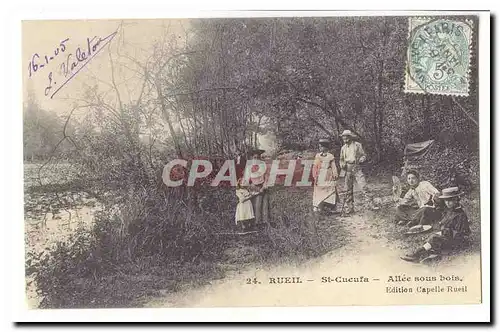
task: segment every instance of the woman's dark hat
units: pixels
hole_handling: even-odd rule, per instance
[[[330,145],[331,143],[331,141],[330,140],[326,138],[321,138],[323,139],[319,139],[319,144],[322,145]]]
[[[251,156],[258,154],[256,155],[262,155],[265,151],[266,150],[258,149],[251,149],[248,154]]]
[[[464,194],[458,190],[460,189],[457,187],[450,187],[452,188],[447,188],[442,190],[442,195],[438,197],[441,199],[451,199],[457,197],[459,197]]]

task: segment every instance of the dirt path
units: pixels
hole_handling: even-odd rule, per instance
[[[439,304],[476,303],[480,301],[480,253],[465,254],[431,265],[414,264],[403,261],[399,258],[404,252],[399,242],[391,240],[384,223],[389,222],[378,212],[364,211],[348,217],[330,217],[328,222],[343,223],[348,233],[349,240],[348,244],[321,257],[300,265],[293,264],[258,268],[254,267],[227,275],[225,279],[214,281],[206,286],[170,294],[147,301],[145,307],[203,307],[226,306],[283,306],[328,305],[418,304]],[[269,281],[278,277],[300,277],[301,283],[276,284]],[[403,293],[388,293],[386,287],[411,287],[413,296]],[[419,292],[417,287],[431,288],[435,286],[444,286],[446,291],[428,294]],[[412,282],[388,282],[390,276],[412,276]],[[448,292],[447,286],[458,287],[467,286],[467,292]],[[442,276],[448,277],[453,275],[460,277],[462,281],[439,281]],[[413,281],[414,277],[436,278],[438,281]],[[246,284],[246,278],[256,278],[261,284]],[[328,276],[332,282],[321,282]],[[350,283],[341,278],[352,278]],[[340,282],[332,281],[341,276]]]

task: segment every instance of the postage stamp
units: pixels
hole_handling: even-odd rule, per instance
[[[410,17],[405,86],[405,92],[414,93],[426,93],[447,95],[468,96],[469,82],[469,70],[471,54],[471,44],[473,32],[472,22],[468,20],[427,18],[417,17]]]

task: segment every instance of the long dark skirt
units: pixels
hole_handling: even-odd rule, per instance
[[[427,206],[425,206],[418,208],[403,205],[397,207],[395,219],[397,221],[401,220],[407,222],[408,226],[421,225],[432,225],[442,217],[442,212],[438,209]]]
[[[270,222],[271,217],[270,204],[270,198],[268,190],[264,190],[262,193],[256,196],[251,199],[254,211],[255,219],[255,223],[257,226],[271,223]]]

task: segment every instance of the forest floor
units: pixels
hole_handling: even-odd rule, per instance
[[[361,208],[351,216],[322,216],[320,222],[326,225],[339,225],[343,228],[344,245],[314,259],[299,263],[287,263],[276,265],[253,265],[227,273],[225,278],[209,282],[205,286],[192,288],[188,285],[178,292],[173,293],[165,292],[162,296],[145,299],[142,304],[146,307],[207,307],[230,306],[286,306],[398,304],[418,304],[431,303],[436,304],[477,303],[481,301],[480,282],[480,262],[479,219],[474,218],[480,212],[469,208],[471,216],[473,234],[470,247],[452,255],[444,256],[441,260],[425,264],[411,263],[401,260],[400,256],[422,245],[430,233],[409,236],[404,234],[407,228],[395,225],[392,221],[394,203],[390,199],[390,184],[387,178],[371,178],[371,190],[381,198],[382,208],[376,211]],[[418,292],[417,287],[432,287],[436,285],[445,286],[445,292],[431,295],[420,292],[413,296],[405,296],[386,292],[386,287],[401,286],[412,288],[413,292]],[[341,277],[367,278],[365,282],[323,282],[328,278]],[[273,282],[278,277],[299,277],[301,283],[278,284]],[[409,282],[389,282],[390,276],[408,276],[413,279]],[[467,292],[448,292],[447,286],[457,287],[467,285]],[[449,281],[453,276],[459,277],[462,281]],[[415,281],[415,277],[425,277],[425,281]],[[479,201],[473,201],[474,206]]]
[[[356,213],[350,216],[311,216],[309,221],[314,229],[319,232],[318,241],[324,241],[326,250],[314,258],[302,259],[260,260],[258,247],[267,244],[257,234],[234,239],[224,253],[224,257],[214,266],[210,263],[188,267],[173,266],[167,271],[163,268],[150,269],[147,263],[122,267],[125,273],[98,281],[92,287],[105,296],[114,296],[113,299],[87,299],[85,303],[75,306],[96,307],[200,307],[227,306],[275,306],[436,303],[475,303],[480,301],[480,243],[479,194],[475,191],[464,200],[464,206],[471,220],[472,236],[471,246],[459,253],[444,257],[441,261],[426,265],[409,263],[401,260],[400,256],[424,243],[429,234],[406,236],[404,227],[393,224],[394,205],[392,201],[390,176],[374,176],[368,178],[370,191],[379,198],[381,209],[373,212],[358,203]],[[48,242],[62,239],[79,225],[92,223],[92,216],[99,207],[92,199],[78,196],[74,193],[64,199],[80,207],[76,211],[57,207],[43,213],[47,221],[44,232],[33,222],[37,219],[31,212],[41,209],[44,204],[42,192],[25,192],[27,247],[45,247]],[[468,294],[461,293],[428,295],[424,293],[411,297],[386,293],[386,287],[395,286],[413,287],[415,292],[417,286],[435,286],[433,282],[390,283],[389,276],[402,276],[438,278],[454,275],[462,278],[462,282],[449,282],[442,285],[468,285]],[[281,212],[289,211],[296,212],[309,209],[312,193],[294,195],[302,202],[290,202],[290,196],[281,195]],[[368,282],[324,282],[324,278],[342,277],[367,278]],[[301,283],[278,284],[270,283],[272,277],[300,277]],[[32,306],[36,306],[38,301],[33,287],[28,287],[28,297]],[[281,236],[279,229],[274,231],[276,236]]]

